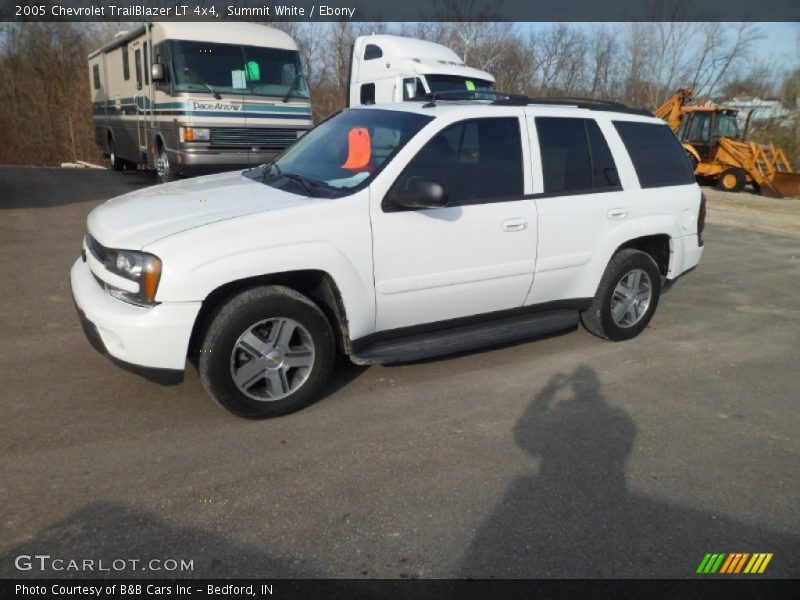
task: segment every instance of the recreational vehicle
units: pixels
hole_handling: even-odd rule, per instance
[[[161,181],[169,181],[177,176],[234,169],[266,162],[291,144],[313,125],[307,84],[297,46],[290,36],[281,31],[254,23],[226,23],[152,22],[121,34],[88,57],[96,143],[109,156],[113,170],[119,170],[132,165],[143,165],[156,170]]]
[[[391,35],[359,36],[354,42],[351,52],[348,99],[347,106],[353,106],[397,102],[437,92],[491,90],[495,80],[491,74],[465,65],[463,60],[452,50],[442,45],[413,38]]]

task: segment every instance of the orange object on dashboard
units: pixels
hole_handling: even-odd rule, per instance
[[[368,169],[371,156],[371,139],[368,129],[360,127],[354,127],[349,131],[348,138],[348,155],[347,159],[340,168],[352,170]]]

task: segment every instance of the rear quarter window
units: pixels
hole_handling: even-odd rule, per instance
[[[613,121],[614,125],[622,140],[631,159],[642,188],[649,188],[691,184],[695,181],[687,156],[678,139],[668,126],[654,123],[623,121]]]

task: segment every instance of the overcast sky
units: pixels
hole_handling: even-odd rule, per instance
[[[756,60],[761,63],[765,62],[779,65],[780,70],[790,71],[800,66],[800,23],[794,22],[786,22],[776,23],[760,23],[756,25],[764,36],[756,43],[755,50]],[[520,23],[519,26],[535,28],[549,25],[544,23]],[[573,23],[579,26],[589,28],[598,25],[594,23]]]

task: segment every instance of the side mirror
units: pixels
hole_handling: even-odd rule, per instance
[[[413,176],[406,180],[393,199],[393,203],[401,207],[411,209],[440,208],[445,207],[449,204],[449,196],[442,184],[436,181],[422,177]]]
[[[165,69],[163,63],[153,63],[151,66],[151,80],[157,83],[164,82],[166,78],[165,75]]]
[[[404,99],[406,100],[414,98],[416,94],[416,86],[414,81],[406,81],[404,84]]]

